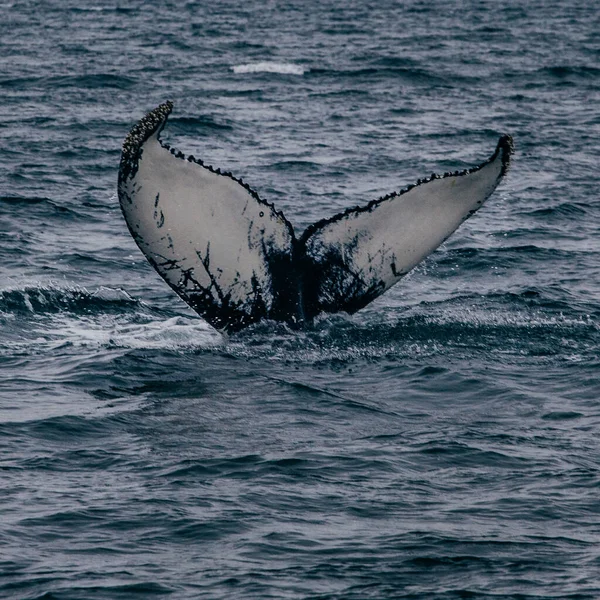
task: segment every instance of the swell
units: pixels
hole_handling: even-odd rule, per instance
[[[341,78],[350,81],[357,79],[365,79],[369,80],[376,79],[386,79],[392,77],[398,78],[408,82],[423,85],[452,85],[459,82],[460,77],[455,74],[451,77],[446,78],[439,73],[435,73],[422,68],[398,66],[382,64],[375,64],[371,66],[353,69],[319,67],[312,68],[306,73],[313,78],[332,78],[336,79]]]
[[[58,90],[62,88],[69,89],[102,89],[106,88],[110,89],[125,90],[129,89],[137,84],[137,80],[130,76],[107,73],[95,73],[97,74],[77,75],[52,76],[8,77],[0,78],[0,88],[5,88],[11,90],[46,89],[50,87]]]
[[[169,125],[174,127],[175,131],[178,127],[183,132],[188,133],[193,130],[194,134],[201,133],[206,129],[212,135],[221,131],[229,131],[233,130],[232,124],[226,121],[218,120],[214,117],[207,115],[196,117],[169,117]]]
[[[450,352],[455,357],[474,357],[479,362],[493,358],[507,364],[527,360],[538,361],[542,359],[564,361],[568,355],[571,360],[594,363],[595,348],[600,344],[600,330],[594,317],[584,312],[573,312],[566,303],[546,296],[539,291],[531,289],[515,293],[464,294],[439,302],[422,302],[412,308],[367,310],[362,316],[347,317],[340,315],[319,317],[313,326],[299,332],[288,332],[276,324],[262,323],[230,340],[225,349],[234,355],[249,358],[267,357],[302,364],[321,364],[336,368],[366,361],[422,360],[426,357],[442,357]]]
[[[73,316],[99,313],[110,314],[120,314],[131,311],[141,306],[140,301],[132,298],[124,290],[113,290],[106,288],[91,292],[83,288],[63,288],[40,286],[33,286],[19,289],[0,290],[0,313],[16,315],[36,315],[62,313],[67,313]]]
[[[508,356],[553,357],[563,354],[568,342],[570,354],[587,360],[593,356],[594,348],[600,345],[600,330],[596,321],[597,309],[594,305],[565,299],[566,290],[559,288],[520,287],[513,291],[490,291],[486,293],[456,293],[441,301],[422,301],[412,306],[396,307],[372,306],[351,317],[343,315],[322,315],[302,330],[293,331],[283,324],[264,321],[230,338],[224,338],[215,332],[201,319],[191,316],[166,318],[120,289],[102,288],[95,291],[74,287],[31,286],[0,291],[0,314],[7,325],[10,318],[30,321],[30,326],[23,325],[22,334],[37,337],[39,341],[28,340],[29,347],[66,344],[91,345],[109,350],[117,347],[179,349],[184,352],[207,350],[253,359],[263,357],[309,364],[321,361],[338,361],[349,364],[355,361],[413,356],[416,349],[423,355],[439,354],[453,349],[464,353],[483,352],[488,355],[500,352]]]
[[[2,204],[7,205],[5,210],[7,215],[14,216],[14,211],[18,209],[19,215],[23,214],[28,218],[33,216],[31,209],[35,210],[38,215],[45,213],[50,214],[58,218],[73,217],[80,216],[75,210],[65,206],[54,200],[47,197],[5,195],[7,196],[0,196],[0,212],[3,208]]]
[[[8,3],[2,28],[7,55],[0,86],[3,93],[4,184],[0,201],[1,459],[0,596],[8,598],[296,598],[362,600],[369,598],[598,598],[598,420],[600,324],[596,192],[598,153],[594,91],[598,86],[597,25],[589,5],[534,3],[478,5],[403,3],[283,5],[188,2],[179,6],[145,3],[143,8],[76,8],[67,3]],[[267,321],[228,339],[213,333],[161,286],[128,239],[114,196],[119,147],[129,124],[143,107],[163,99],[166,85],[182,106],[198,103],[201,117],[172,122],[184,136],[214,136],[218,156],[235,156],[254,173],[267,164],[263,188],[306,211],[306,222],[337,211],[341,202],[370,197],[378,164],[390,170],[384,193],[396,187],[391,175],[419,165],[452,162],[438,147],[464,148],[461,161],[495,130],[516,134],[518,159],[501,193],[425,265],[374,304],[353,316],[325,315],[300,332]],[[232,74],[231,65],[269,60],[303,65],[304,76]],[[312,156],[339,156],[339,173],[326,172]],[[307,162],[278,162],[264,148]],[[42,286],[51,275],[60,283]]]
[[[469,276],[469,272],[486,271],[504,267],[514,269],[521,267],[531,268],[537,263],[548,265],[580,264],[589,261],[591,265],[595,264],[600,253],[587,243],[577,243],[581,241],[577,236],[571,235],[567,236],[564,232],[542,231],[538,229],[526,229],[514,228],[509,232],[502,234],[501,239],[504,245],[490,248],[467,247],[463,248],[451,248],[431,256],[437,266],[445,270],[449,266],[460,265],[460,274]],[[560,243],[557,239],[558,235],[564,238]],[[439,274],[444,277],[448,275],[443,271]],[[521,240],[525,242],[520,244],[514,243]]]

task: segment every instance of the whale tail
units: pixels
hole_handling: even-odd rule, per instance
[[[160,141],[160,134],[174,105],[168,101],[146,115],[129,133],[123,144],[118,181],[119,199],[130,233],[150,263],[177,294],[214,327],[232,333],[264,318],[299,323],[322,312],[356,312],[388,289],[449,237],[493,192],[508,169],[513,146],[511,136],[502,136],[492,156],[479,166],[460,172],[434,175],[402,190],[313,224],[298,238],[288,220],[240,179],[175,150]]]

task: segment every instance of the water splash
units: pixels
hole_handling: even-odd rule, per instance
[[[288,63],[269,62],[265,62],[237,65],[232,67],[232,71],[237,74],[268,73],[290,75],[302,75],[306,72],[302,66]]]

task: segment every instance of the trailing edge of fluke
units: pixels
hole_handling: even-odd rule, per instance
[[[388,289],[442,243],[491,195],[508,169],[513,147],[511,136],[502,135],[492,156],[480,165],[464,171],[426,178],[407,188],[312,224],[298,238],[288,220],[240,179],[175,150],[160,141],[160,135],[174,106],[169,100],[149,113],[134,126],[124,141],[118,179],[119,201],[131,234],[148,260],[176,293],[215,328],[232,333],[264,318],[299,324],[323,312],[356,312]]]

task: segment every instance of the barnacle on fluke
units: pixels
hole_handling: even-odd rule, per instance
[[[123,143],[118,183],[120,203],[130,231],[141,250],[165,281],[195,310],[217,329],[233,332],[264,318],[300,323],[322,312],[357,311],[388,289],[442,243],[466,219],[475,212],[492,193],[507,171],[513,149],[511,136],[502,136],[493,155],[480,165],[464,171],[431,176],[405,188],[311,225],[298,238],[286,218],[247,184],[230,173],[224,173],[161,142],[160,135],[174,106],[170,100],[152,111],[133,127]]]

